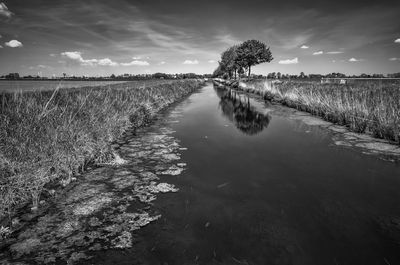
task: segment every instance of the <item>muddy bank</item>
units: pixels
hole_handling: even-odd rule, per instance
[[[357,133],[353,131],[349,127],[336,124],[313,115],[307,112],[297,110],[294,108],[287,108],[283,107],[278,110],[281,114],[285,114],[288,118],[300,120],[309,125],[317,126],[325,128],[333,132],[334,134],[334,144],[347,148],[360,149],[363,153],[370,154],[375,154],[386,160],[392,161],[396,161],[400,160],[400,146],[399,146],[393,142],[383,139],[378,139],[367,133]],[[226,86],[227,89],[231,89],[255,95],[265,100],[271,100],[273,103],[277,103],[288,106],[283,101],[276,98],[268,98],[266,95],[266,91],[253,86],[245,85],[247,83],[228,80],[218,79],[214,79],[214,83],[218,86],[222,87]]]

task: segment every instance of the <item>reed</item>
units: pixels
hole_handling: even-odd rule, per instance
[[[88,164],[106,162],[115,158],[111,143],[118,139],[126,130],[144,126],[150,122],[154,114],[163,108],[190,93],[200,86],[201,80],[184,80],[152,85],[127,87],[123,89],[119,86],[71,89],[58,89],[51,91],[16,93],[5,93],[0,96],[0,220],[6,216],[11,216],[17,207],[31,201],[33,209],[37,209],[43,189],[50,183],[68,183],[72,177],[82,172]]]
[[[291,107],[317,115],[331,122],[346,126],[351,130],[355,132],[372,134],[374,137],[386,139],[400,145],[400,86],[398,82],[378,82],[374,81],[366,82],[355,82],[351,84],[344,85],[338,84],[322,84],[318,82],[312,82],[286,81],[282,83],[271,84],[270,82],[262,81],[254,81],[247,84],[255,89],[262,92],[266,99],[272,99]]]

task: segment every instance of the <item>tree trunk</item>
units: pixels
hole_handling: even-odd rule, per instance
[[[251,66],[249,65],[248,78],[250,78],[251,70]]]
[[[237,78],[237,70],[236,69],[234,70],[235,76],[235,81]]]

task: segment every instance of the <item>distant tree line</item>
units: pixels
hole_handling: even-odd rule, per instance
[[[217,69],[213,72],[213,77],[234,78],[240,77],[242,75],[247,71],[250,78],[251,74],[251,67],[262,63],[269,62],[273,60],[272,54],[269,48],[266,44],[260,41],[256,40],[248,40],[240,44],[230,47],[221,54],[221,58],[219,62]]]
[[[258,79],[271,79],[288,80],[292,79],[309,80],[319,80],[322,78],[400,78],[400,73],[386,74],[387,75],[381,74],[368,74],[352,75],[348,75],[341,73],[331,73],[323,75],[324,74],[306,74],[303,72],[297,75],[295,74],[285,74],[278,72],[271,72],[273,73],[269,73],[266,75],[257,75],[253,74],[252,73],[251,78]]]
[[[40,76],[32,75],[21,76],[17,73],[12,73],[5,75],[0,76],[0,79],[13,80],[59,80],[82,81],[96,81],[113,80],[120,81],[156,79],[183,79],[206,78],[210,78],[211,74],[182,73],[172,74],[162,73],[158,73],[150,74],[127,74],[117,75],[113,74],[109,76],[92,77],[90,76],[82,76],[68,75],[64,73],[61,77],[52,77],[52,78]]]
[[[302,71],[299,75],[293,74],[282,74],[279,72],[271,72],[273,73],[269,73],[265,76],[253,76],[258,78],[279,79],[315,79],[315,80],[323,78],[400,78],[400,73],[386,74],[388,75],[380,74],[363,74],[365,73],[358,75],[348,75],[341,73],[330,73],[325,75],[321,74],[308,74],[308,75],[303,72]]]

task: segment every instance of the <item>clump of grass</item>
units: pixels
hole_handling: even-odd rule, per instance
[[[113,159],[113,151],[110,144],[117,139],[129,128],[137,128],[148,124],[155,113],[180,98],[194,91],[202,83],[198,79],[172,82],[158,83],[152,86],[136,86],[123,88],[119,87],[107,87],[68,89],[58,89],[51,91],[16,93],[7,93],[0,95],[0,220],[4,217],[13,213],[16,207],[28,201],[32,201],[32,209],[37,209],[43,188],[48,183],[62,180],[68,183],[71,178],[78,173],[82,172],[89,163],[96,163],[107,162]]]
[[[317,115],[329,121],[346,126],[353,131],[361,133],[369,133],[378,138],[382,138],[400,144],[400,83],[362,82],[344,85],[336,84],[321,84],[318,82],[300,82],[292,81],[274,84],[264,81],[254,81],[250,85],[264,94],[267,99],[273,99],[291,107]]]

